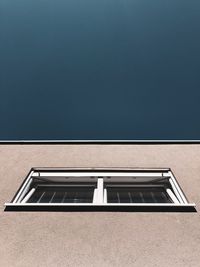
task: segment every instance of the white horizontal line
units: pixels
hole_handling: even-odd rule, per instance
[[[106,176],[120,176],[132,177],[139,176],[145,176],[145,178],[159,177],[163,177],[162,174],[162,172],[158,172],[152,173],[154,172],[149,173],[149,174],[145,172],[132,172],[126,173],[122,171],[123,172],[113,172],[115,171],[109,172],[97,172],[99,171],[93,172],[95,171],[89,172],[58,172],[60,171],[55,172],[47,171],[43,172],[37,171],[33,173],[32,176],[33,177],[38,178],[36,177],[50,176],[56,176],[60,177],[64,176],[75,177],[80,176],[78,177],[92,176],[96,177],[97,176],[101,176],[99,177]],[[40,174],[40,175],[38,174],[39,172]]]

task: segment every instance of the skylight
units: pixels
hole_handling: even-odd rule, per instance
[[[185,195],[177,182],[175,177],[170,169],[80,169],[58,168],[32,168],[28,175],[10,203],[5,203],[6,210],[43,211],[94,210],[119,210],[124,211],[128,210],[133,211],[193,211],[196,204],[189,203]]]

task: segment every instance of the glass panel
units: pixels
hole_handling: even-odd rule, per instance
[[[94,187],[90,186],[90,187],[85,186],[81,187],[77,186],[39,186],[31,197],[28,201],[28,203],[92,203],[93,199]]]
[[[107,202],[110,203],[170,203],[172,202],[166,191],[163,187],[135,187],[107,187]]]

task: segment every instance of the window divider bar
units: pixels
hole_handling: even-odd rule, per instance
[[[26,203],[30,198],[32,196],[36,189],[34,188],[32,188],[24,198],[21,202],[22,203]]]
[[[175,204],[180,204],[180,203],[174,194],[171,189],[167,188],[166,191]]]
[[[13,203],[17,203],[19,198],[20,198],[21,195],[24,190],[25,189],[30,185],[30,181],[32,181],[31,175],[32,176],[34,172],[35,171],[31,171],[29,175],[26,179],[24,183],[19,191],[13,201]]]
[[[98,192],[96,187],[94,190],[93,197],[93,204],[96,204],[97,202],[97,196]]]
[[[104,197],[103,195],[104,200],[104,204],[108,203],[107,202],[107,189],[104,189]]]
[[[97,183],[97,203],[99,204],[103,204],[104,202],[104,197],[103,199],[104,191],[104,182],[103,178],[98,178]]]
[[[171,185],[173,190],[174,190],[174,194],[175,192],[177,199],[178,197],[179,202],[183,204],[184,202],[179,193],[171,178],[170,177],[169,181]]]
[[[19,197],[16,201],[15,203],[20,203],[21,201],[24,197],[28,191],[32,182],[33,179],[31,177],[30,179],[24,188]]]
[[[174,176],[173,175],[172,171],[171,174],[171,178],[170,178],[177,189],[177,190],[179,193],[179,194],[181,197],[183,201],[183,203],[188,203],[188,202],[182,191],[179,186]]]

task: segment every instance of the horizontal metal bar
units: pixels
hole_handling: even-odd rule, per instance
[[[106,178],[110,178],[114,177],[115,178],[122,177],[141,178],[154,178],[152,177],[159,178],[169,178],[172,176],[165,176],[161,173],[152,173],[148,175],[143,175],[142,173],[137,175],[134,173],[123,173],[125,172],[117,173],[113,172],[107,173],[94,173],[96,172],[90,173],[85,173],[80,172],[76,173],[76,172],[72,174],[73,173],[67,173],[67,176],[66,173],[60,173],[58,172],[56,176],[55,173],[48,173],[48,175],[45,174],[37,175],[35,172],[32,176],[32,178],[36,179],[49,178],[68,178],[66,179],[75,178],[80,178],[84,177],[93,179],[96,178],[102,178],[103,175]]]
[[[165,178],[162,173],[163,172],[153,172],[148,174],[140,172],[122,172],[124,171],[118,172],[84,172],[78,171],[80,172],[72,172],[74,173],[66,172],[41,172],[40,174],[38,173],[33,173],[32,177],[37,178],[48,178],[53,177],[51,178],[58,177],[65,177],[69,178],[74,177],[80,178],[81,177],[87,177],[92,178],[90,177],[98,178],[103,176],[110,177],[114,176],[115,177],[121,177],[121,176],[125,177],[129,177],[140,178],[140,177],[145,178],[150,178],[154,177],[157,178],[161,177]]]
[[[78,167],[32,167],[32,169],[33,171],[42,172],[50,171],[55,172],[53,171],[66,172],[71,172],[71,173],[79,171],[88,172],[86,171],[93,172],[103,172],[107,171],[112,172],[114,171],[119,172],[123,171],[124,172],[167,172],[171,170],[170,168],[162,167],[128,167],[120,166],[110,167],[106,166],[98,167],[80,167],[76,166]]]
[[[5,203],[5,206],[43,206],[148,206],[160,206],[158,207],[167,206],[171,207],[176,206],[189,206],[196,207],[195,203],[182,204],[168,203],[104,203],[100,204],[96,203]]]

